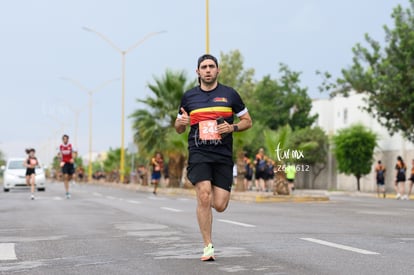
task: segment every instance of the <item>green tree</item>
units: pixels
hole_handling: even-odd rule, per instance
[[[333,138],[333,152],[337,160],[339,172],[344,173],[347,175],[354,175],[357,180],[357,190],[360,191],[360,178],[370,172],[374,160],[373,157],[374,150],[377,145],[377,140],[378,138],[376,134],[360,124],[356,124],[344,129],[339,130],[337,134]]]
[[[294,132],[292,137],[290,141],[292,148],[302,148],[303,152],[303,157],[297,162],[299,163],[310,166],[313,177],[312,176],[311,188],[313,188],[315,183],[316,179],[325,168],[326,168],[329,143],[328,137],[320,127],[316,127],[312,128],[308,127],[306,128],[300,129]],[[309,146],[303,146],[303,144],[307,144]]]
[[[234,88],[241,96],[245,102],[246,105],[249,105],[249,99],[252,95],[255,87],[255,82],[253,78],[255,72],[253,68],[244,69],[244,60],[239,50],[230,51],[228,54],[221,53],[220,56],[220,65],[219,63],[220,71],[219,82],[223,84]]]
[[[97,161],[93,163],[92,167],[93,173],[103,170],[105,173],[111,175],[111,180],[118,180],[118,176],[117,174],[119,170],[120,156],[120,148],[112,149],[111,147],[107,153],[106,157],[103,162]],[[126,153],[128,154],[125,154],[125,180],[129,179],[128,175],[130,174],[131,170],[131,154]]]
[[[133,120],[133,128],[135,141],[140,149],[140,154],[148,159],[157,151],[168,152],[170,179],[171,186],[178,186],[181,176],[185,159],[186,147],[183,142],[187,135],[182,135],[185,137],[178,137],[174,131],[174,124],[183,93],[196,85],[196,80],[190,81],[183,71],[175,72],[168,69],[162,78],[154,77],[155,84],[149,84],[152,95],[143,100],[138,99],[137,101],[145,106],[137,110],[130,116]]]
[[[5,157],[4,153],[0,150],[0,167],[5,165],[6,163]],[[3,169],[0,169],[0,175],[2,178],[3,174]]]
[[[5,165],[6,162],[4,153],[0,150],[0,166]]]
[[[414,37],[414,0],[410,0],[410,8],[404,9],[399,5],[394,9],[391,16],[394,20],[394,27],[384,26],[385,36],[385,47],[382,48],[379,42],[373,39],[369,34],[365,34],[365,42],[369,45],[366,47],[359,43],[352,49],[354,55],[353,60],[353,64],[348,68],[342,70],[342,76],[334,82],[330,83],[331,74],[325,72],[325,84],[321,86],[321,90],[332,89],[336,90],[331,95],[342,94],[347,95],[351,89],[366,96],[366,101],[367,105],[364,109],[377,118],[380,124],[386,127],[391,135],[399,132],[410,141],[414,142]]]
[[[300,87],[300,73],[290,70],[287,65],[280,64],[279,73],[281,74],[280,79],[272,79],[270,75],[264,76],[262,80],[257,83],[255,90],[253,94],[250,109],[252,117],[257,120],[266,125],[271,129],[275,130],[286,125],[290,125],[293,130],[303,128],[310,126],[315,122],[317,115],[310,116],[310,112],[312,107],[312,102],[307,93],[307,88]]]

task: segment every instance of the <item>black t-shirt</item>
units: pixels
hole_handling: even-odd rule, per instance
[[[232,160],[232,134],[228,134],[222,138],[214,138],[214,130],[216,118],[223,117],[228,124],[233,124],[234,115],[239,117],[248,112],[239,94],[232,88],[218,83],[216,88],[210,91],[204,91],[198,86],[188,91],[183,95],[179,112],[178,117],[182,116],[181,107],[189,114],[191,129],[188,137],[189,159],[189,163],[200,162],[220,162],[227,163]]]

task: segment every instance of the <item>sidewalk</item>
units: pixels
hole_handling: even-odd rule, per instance
[[[365,197],[376,198],[378,197],[376,192],[367,192],[349,191],[331,191],[327,192],[329,195],[330,196],[342,196],[361,197]],[[396,199],[396,194],[394,193],[386,193],[386,199]],[[414,195],[410,195],[410,200],[414,200]],[[383,199],[382,195],[381,193],[379,199]]]
[[[306,202],[329,201],[329,195],[327,191],[321,190],[295,190],[293,195],[289,196],[281,195],[273,195],[273,192],[258,192],[252,191],[240,192],[232,190],[231,195],[231,200],[238,201],[262,203],[271,202]],[[94,185],[102,185],[114,188],[120,188],[130,190],[137,192],[153,193],[153,186],[144,186],[136,184],[124,184],[104,182],[95,182],[93,183],[87,183]],[[185,196],[194,197],[196,196],[195,189],[159,187],[156,194],[159,194],[173,196]]]

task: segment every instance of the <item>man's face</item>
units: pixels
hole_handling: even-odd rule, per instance
[[[62,138],[63,143],[66,144],[68,143],[68,138],[66,136]]]
[[[200,78],[201,82],[208,85],[215,83],[217,81],[218,73],[219,75],[219,70],[214,61],[210,59],[207,59],[201,62],[199,67],[197,70],[197,72]]]

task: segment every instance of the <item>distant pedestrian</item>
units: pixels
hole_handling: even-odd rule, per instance
[[[161,153],[157,152],[153,158],[151,159],[152,171],[151,182],[154,186],[153,194],[156,195],[159,182],[161,178],[161,171],[163,170],[164,160],[163,162],[163,157]]]
[[[31,201],[35,199],[34,191],[35,193],[35,175],[36,177],[35,169],[38,164],[38,160],[35,156],[35,149],[31,148],[32,149],[26,149],[27,157],[27,158],[24,163],[24,165],[26,168],[26,184],[31,187]]]
[[[265,158],[264,151],[263,147],[262,149],[261,147],[256,155],[254,163],[255,165],[255,183],[256,191],[265,191],[265,186],[266,168],[267,164]]]
[[[139,164],[138,170],[139,180],[139,184],[143,185],[147,185],[148,184],[147,181],[147,167],[146,169],[145,165],[141,164],[140,166]]]
[[[288,182],[289,194],[293,194],[292,193],[295,189],[295,181],[296,169],[295,165],[291,164],[288,163],[285,169],[286,178]]]
[[[85,172],[83,167],[81,164],[77,169],[77,177],[79,182],[83,182],[84,180],[84,172]]]
[[[412,188],[414,184],[414,158],[412,161],[412,166],[411,170],[410,179],[409,177],[410,183],[408,193],[407,199],[410,199],[411,191],[412,193]]]
[[[238,172],[237,165],[235,162],[233,165],[233,185],[236,185],[237,183],[237,178]]]
[[[405,191],[406,173],[407,168],[401,156],[397,156],[397,163],[395,167],[396,173],[395,188],[397,195],[396,194],[396,199],[402,199],[400,200],[408,199],[408,197],[409,196],[405,195]]]
[[[253,168],[253,166],[250,159],[247,154],[248,153],[245,153],[243,158],[244,166],[244,190],[251,190],[252,186]]]
[[[69,191],[69,182],[70,182],[75,171],[74,169],[74,165],[73,152],[72,146],[69,142],[69,136],[65,134],[62,138],[62,143],[59,148],[60,149],[61,161],[60,165],[61,167],[66,195],[66,199],[70,199],[71,195]]]
[[[275,163],[272,159],[268,158],[267,160],[266,173],[266,178],[265,176],[266,183],[266,187],[267,191],[273,190],[274,181],[275,171],[274,173],[275,167]]]
[[[387,197],[386,196],[385,181],[385,177],[386,169],[384,165],[382,163],[380,159],[377,163],[377,164],[375,167],[375,174],[377,186],[377,196],[380,197],[380,191],[383,195],[383,198]]]

